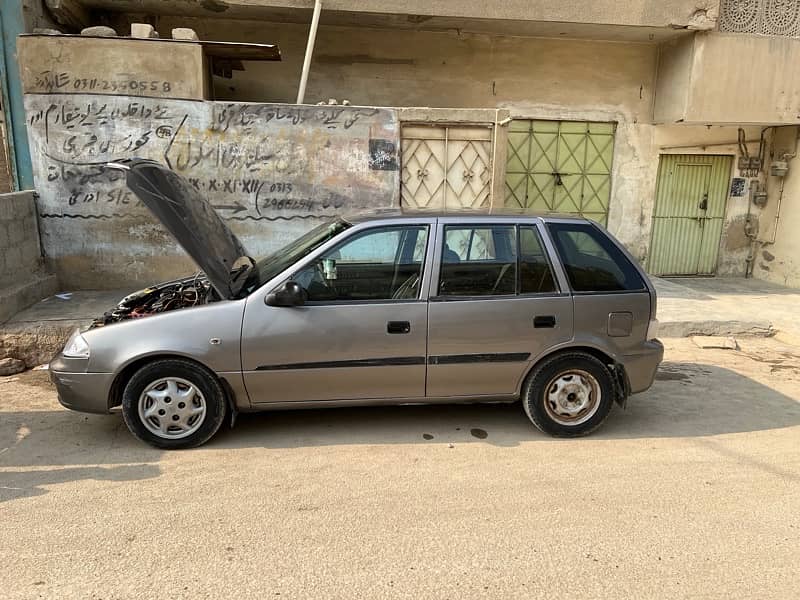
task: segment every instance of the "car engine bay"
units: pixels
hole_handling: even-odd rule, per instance
[[[196,276],[168,282],[149,287],[131,294],[122,299],[114,309],[105,313],[102,317],[95,319],[90,328],[101,327],[125,320],[142,318],[169,311],[196,306],[219,300],[209,281],[200,272]]]

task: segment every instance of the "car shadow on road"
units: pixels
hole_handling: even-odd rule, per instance
[[[82,480],[133,481],[146,479],[158,476],[160,471],[157,465],[147,464],[138,465],[122,465],[110,467],[97,466],[93,467],[61,468],[49,468],[20,471],[10,471],[0,472],[0,502],[41,495],[47,492],[45,486]]]
[[[338,445],[429,444],[481,443],[510,448],[524,442],[565,443],[538,432],[530,423],[518,403],[344,408],[280,411],[240,415],[233,430],[226,425],[203,449],[324,447]],[[115,480],[137,480],[159,476],[163,452],[136,440],[127,430],[120,415],[88,415],[57,409],[0,412],[0,500],[41,493],[42,486],[82,479]],[[800,425],[800,402],[737,372],[711,365],[682,362],[664,362],[652,389],[631,398],[625,411],[615,407],[608,421],[590,439],[608,440],[665,437],[696,437],[777,429]]]
[[[155,448],[148,447],[132,437],[127,430],[120,415],[87,415],[60,409],[52,410],[0,411],[0,502],[47,493],[44,486],[82,480],[134,481],[156,477],[160,474],[159,460],[163,453]]]
[[[453,443],[487,443],[499,446],[513,446],[526,441],[563,441],[543,434],[530,424],[519,403],[509,404],[489,404],[369,407],[282,411],[240,415],[235,429],[222,431],[209,445],[219,448],[258,447],[283,448],[362,444]],[[592,439],[627,439],[661,437],[693,437],[776,429],[800,425],[800,402],[736,372],[712,365],[680,362],[665,362],[660,369],[654,386],[646,392],[631,397],[625,410],[616,407],[603,427],[592,435]]]

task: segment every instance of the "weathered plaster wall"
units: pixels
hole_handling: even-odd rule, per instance
[[[651,117],[657,48],[654,44],[601,42],[440,32],[405,31],[325,26],[324,16],[318,32],[305,101],[348,98],[353,104],[389,106],[423,106],[457,108],[495,107],[507,103],[531,103],[623,108],[636,121],[649,121]],[[194,27],[201,39],[277,43],[283,56],[280,63],[247,63],[245,72],[235,72],[232,80],[215,78],[216,99],[294,102],[308,34],[308,25],[261,22],[245,22],[220,19],[180,19],[163,17],[157,20],[158,29],[165,31],[178,26]]]
[[[793,287],[800,287],[800,206],[800,158],[795,156],[789,160],[790,168],[785,178],[771,177],[767,180],[768,202],[762,215],[755,255],[753,274],[758,278]],[[780,159],[783,154],[796,154],[798,147],[799,127],[781,127],[776,130],[770,150],[773,159]]]
[[[685,119],[692,74],[696,36],[686,36],[666,42],[660,46],[656,82],[653,121],[660,123],[675,123]]]
[[[137,156],[168,163],[211,200],[254,256],[268,254],[322,218],[341,213],[397,205],[399,192],[398,156],[399,137],[396,110],[352,107],[301,107],[281,105],[202,102],[105,96],[26,95],[26,106],[45,251],[63,286],[88,288],[129,287],[170,277],[193,269],[173,241],[125,186],[119,172],[102,167],[109,160]]]
[[[36,28],[59,29],[59,25],[53,20],[45,5],[45,0],[21,0],[26,31],[31,32]]]
[[[657,48],[655,44],[619,43],[436,32],[386,30],[324,26],[324,17],[316,43],[306,97],[310,103],[330,98],[347,99],[357,104],[457,108],[500,108],[517,118],[594,120],[617,122],[609,228],[638,256],[644,257],[649,240],[649,220],[655,177],[651,121]],[[241,100],[266,98],[290,102],[295,98],[308,31],[307,26],[261,22],[162,17],[157,20],[160,31],[181,25],[195,28],[201,38],[279,44],[283,62],[266,64],[247,63],[245,72],[236,72],[232,80],[215,79],[217,96]],[[499,148],[496,175],[502,185],[504,178],[504,148]],[[497,137],[504,144],[504,134]]]
[[[202,99],[206,97],[207,79],[202,47],[198,44],[163,41],[113,38],[65,37],[45,35],[19,36],[17,44],[20,70],[24,93],[72,94],[81,93],[188,99]]]
[[[797,123],[800,112],[800,79],[797,75],[796,65],[800,59],[800,39],[789,37],[757,36],[711,32],[704,32],[664,45],[660,63],[655,108],[655,121],[706,124],[754,123],[784,125]]]
[[[612,171],[612,198],[608,222],[610,230],[622,240],[639,259],[646,260],[649,243],[659,153],[663,152],[737,154],[736,144],[703,148],[703,144],[736,140],[736,127],[652,126],[657,50],[656,44],[618,43],[440,32],[404,31],[325,26],[323,13],[306,99],[311,103],[333,97],[363,105],[498,109],[517,118],[563,119],[617,122],[617,130]],[[294,101],[306,40],[308,26],[232,20],[160,17],[155,25],[162,32],[181,25],[195,28],[202,39],[278,43],[284,56],[281,63],[246,63],[247,70],[230,80],[215,78],[215,94],[236,103],[248,100]],[[729,200],[727,222],[734,232],[721,243],[720,274],[743,274],[748,251],[740,244],[748,202],[740,198]],[[504,181],[504,147],[498,147],[495,189]],[[159,272],[172,273],[175,253],[163,259]],[[123,267],[132,272],[145,268],[138,259]],[[147,245],[154,234],[136,230]],[[695,147],[672,150],[662,148],[669,145],[691,145]],[[758,128],[748,128],[748,140],[758,137]],[[110,237],[136,238],[126,230]],[[228,192],[220,192],[219,202],[225,204]],[[275,234],[288,237],[283,228]],[[496,137],[504,145],[505,135]]]
[[[502,21],[534,21],[559,23],[587,23],[656,28],[675,27],[710,28],[714,26],[718,12],[719,0],[630,0],[623,4],[615,0],[564,0],[556,3],[550,0],[404,0],[389,3],[384,0],[326,0],[324,11],[394,15],[409,17],[404,20],[422,26],[430,19],[436,17],[451,17],[463,19],[484,19]],[[83,0],[84,5],[114,10],[143,11],[159,14],[195,15],[212,13],[238,19],[264,19],[270,9],[299,9],[307,11],[314,5],[307,0],[229,0],[215,4],[202,0]]]

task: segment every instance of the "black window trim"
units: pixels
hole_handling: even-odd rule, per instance
[[[527,299],[546,298],[569,297],[572,295],[567,292],[547,292],[543,293],[510,294],[504,295],[480,296],[456,296],[452,295],[434,296],[429,297],[429,302],[446,302],[469,301],[495,301],[506,300]]]
[[[495,223],[482,221],[471,223],[442,223],[442,239],[439,249],[439,265],[435,287],[437,294],[428,297],[429,302],[477,301],[496,300],[506,300],[518,298],[536,298],[569,297],[571,293],[562,290],[548,249],[544,242],[543,235],[536,223],[504,222]],[[472,227],[473,233],[476,228],[513,227],[515,232],[516,240],[516,261],[517,265],[515,290],[515,294],[505,294],[469,296],[463,296],[443,294],[438,294],[441,283],[444,250],[446,242],[446,231],[448,227],[464,229]],[[556,289],[552,292],[533,292],[521,293],[520,270],[520,227],[527,227],[533,229],[545,257]]]
[[[524,227],[532,229],[537,239],[550,271],[554,286],[556,288],[554,292],[533,292],[521,293],[521,278],[517,288],[518,295],[525,296],[560,295],[569,295],[569,293],[565,294],[560,285],[552,259],[545,244],[540,228],[535,223],[529,224],[517,224],[518,256],[518,265],[521,264],[521,233],[520,229]],[[518,266],[518,275],[522,272]]]

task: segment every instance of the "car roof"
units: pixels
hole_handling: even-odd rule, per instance
[[[416,217],[433,218],[445,218],[454,219],[463,218],[470,221],[481,220],[507,220],[511,218],[517,218],[521,220],[535,220],[539,219],[544,221],[565,220],[580,222],[590,222],[587,218],[573,215],[554,213],[544,213],[530,212],[523,209],[506,208],[477,210],[471,209],[463,209],[451,211],[435,210],[424,210],[401,208],[389,208],[351,214],[344,218],[350,223],[360,223],[381,220],[399,220]]]

